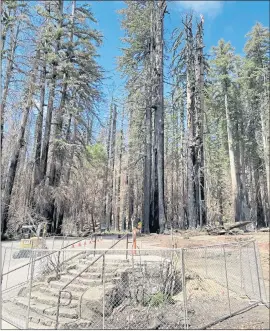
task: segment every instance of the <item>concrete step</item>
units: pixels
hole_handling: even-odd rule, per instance
[[[93,271],[88,272],[84,272],[80,277],[81,277],[85,279],[101,279],[102,274],[101,273],[102,270],[99,271],[101,272],[91,272]],[[124,269],[120,269],[110,270],[110,272],[105,269],[105,277],[110,278],[122,274],[120,273],[126,270]],[[76,270],[72,269],[74,270],[69,270],[67,274],[64,275],[72,275],[73,277],[79,274],[79,271],[75,269]]]
[[[39,289],[40,292],[45,293],[45,292],[49,295],[54,297],[58,297],[59,292],[58,289],[57,289],[53,287],[51,288],[52,287],[41,286]],[[79,299],[81,295],[84,292],[80,291],[72,290],[72,299]],[[65,292],[62,292],[61,297],[64,298],[69,299],[69,294]]]
[[[133,267],[132,266],[132,264],[128,263],[114,263],[107,261],[106,260],[105,268],[105,272],[108,273],[117,271],[122,272],[128,270],[132,271],[132,268],[136,270],[138,270],[146,264],[144,262],[140,265],[136,264],[135,263]],[[95,263],[95,264],[89,267],[87,271],[84,272],[86,273],[101,273],[102,271],[102,264]],[[78,264],[73,268],[69,268],[68,272],[76,274],[85,269],[86,266],[83,264]]]
[[[75,291],[79,293],[81,293],[87,290],[89,286],[83,285],[84,284],[71,283],[66,290],[71,291]],[[50,284],[50,288],[52,289],[56,289],[56,291],[61,289],[66,283],[66,282],[60,280],[58,281],[51,281]]]
[[[52,306],[56,306],[58,302],[58,296],[49,295],[51,294],[49,293],[40,291],[36,291],[31,293],[31,301],[32,299],[35,300],[37,302],[47,304]],[[73,296],[72,294],[72,299],[70,304],[67,306],[71,308],[76,308],[78,305],[78,300],[74,300]],[[69,298],[68,293],[66,297],[63,297],[63,295],[61,295],[61,301],[60,303],[64,305],[68,303],[69,302]]]
[[[23,329],[26,327],[27,311],[25,307],[17,305],[13,302],[9,301],[2,304],[2,318],[13,325],[17,326],[18,328]],[[51,318],[43,314],[39,314],[34,311],[30,310],[29,319],[29,329],[55,329],[55,318]],[[64,324],[73,322],[73,319],[59,317],[59,328],[63,328]]]
[[[91,273],[101,273],[102,271],[102,264],[95,264],[91,266],[90,266],[86,273],[90,272]],[[116,265],[112,264],[108,265],[106,262],[105,268],[106,272],[112,272],[120,268],[123,268],[123,265]],[[76,274],[77,274],[84,269],[85,269],[85,265],[81,264],[79,265],[77,265],[76,268],[69,269],[68,271],[72,270],[76,270]]]
[[[106,265],[117,265],[130,264],[130,261],[123,259],[118,259],[108,258],[106,257],[105,259]],[[91,257],[86,257],[88,256],[81,258],[77,261],[81,264],[85,265],[85,267],[93,261],[93,258]],[[96,261],[93,265],[102,265],[103,261],[102,263],[103,259],[101,257],[100,260]],[[111,256],[113,256],[112,254]]]
[[[54,305],[54,306],[38,302],[31,300],[31,306],[30,310],[42,315],[55,316],[56,314],[56,305]],[[76,319],[78,318],[78,314],[76,309],[67,307],[61,307],[60,305],[59,316],[62,317],[72,319]],[[21,297],[17,297],[12,300],[13,303],[26,309],[27,309],[28,305],[28,298]]]
[[[79,277],[90,279],[100,279],[101,277],[101,272],[85,272]],[[79,274],[80,271],[76,270],[78,269],[71,269],[73,270],[69,270],[66,275],[72,275],[73,277]]]
[[[100,277],[100,279],[89,279],[81,277],[81,276],[74,279],[74,277],[75,276],[66,274],[61,276],[61,281],[63,281],[66,283],[72,280],[74,281],[67,287],[67,291],[71,285],[72,284],[80,284],[90,286],[95,286],[100,285],[102,281]],[[120,279],[120,277],[106,277],[106,274],[105,276],[105,283],[111,282],[113,283]]]
[[[6,302],[2,302],[1,309],[2,307],[2,314],[1,318],[5,321],[11,324],[20,329],[26,328],[26,322],[27,312],[25,309],[19,308],[13,303],[9,301],[4,301]]]

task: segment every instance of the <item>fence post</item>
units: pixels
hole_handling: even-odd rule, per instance
[[[65,259],[65,254],[64,250],[65,244],[65,236],[63,236],[63,248],[62,246],[63,254],[63,263]]]
[[[254,291],[253,280],[251,270],[250,264],[249,251],[248,246],[246,246],[247,254],[248,261],[249,271],[252,288],[252,292],[254,296]]]
[[[182,273],[182,281],[183,295],[184,313],[184,329],[188,329],[187,312],[187,298],[186,289],[185,272],[185,249],[181,249],[181,253]]]
[[[208,276],[207,267],[207,247],[205,247],[205,270],[206,278]]]
[[[258,264],[258,258],[256,250],[255,241],[253,241],[253,246],[255,258],[256,268],[257,277],[258,281],[258,285],[259,291],[260,301],[263,303],[262,295],[261,286],[259,273]]]
[[[105,254],[104,252],[103,259],[102,275],[103,289],[103,331],[105,328]]]
[[[242,259],[242,247],[240,244],[239,248],[240,258],[240,269],[241,285],[241,291],[243,288],[244,283],[243,280],[243,274]]]
[[[5,262],[6,252],[7,248],[5,246],[4,250],[4,254],[2,268],[2,274],[4,271],[4,266]]]
[[[96,240],[97,242],[96,233],[94,236],[95,240],[94,238],[94,257],[96,253]]]
[[[128,258],[128,234],[127,232],[126,239],[126,261]]]
[[[29,262],[27,276],[27,282],[29,278],[29,274],[31,267],[31,260],[33,253],[32,249],[33,251],[33,240],[31,243],[31,253],[29,257]]]
[[[13,244],[14,242],[12,241],[10,250],[10,254],[9,259],[8,268],[7,272],[8,272],[7,274],[6,285],[5,289],[7,289],[9,275],[10,265],[12,256]]]
[[[225,265],[225,273],[226,281],[227,295],[229,307],[230,316],[231,314],[231,310],[230,297],[229,290],[228,279],[227,264],[226,258],[225,247],[223,246],[224,261]]]
[[[5,252],[4,253],[4,257],[2,269],[1,276],[1,287],[2,289],[3,278],[4,268],[5,260],[6,252],[6,248],[4,248]]]
[[[60,271],[60,258],[61,252],[59,249],[57,256],[57,260],[56,273],[56,277],[58,278]]]
[[[52,251],[54,248],[55,236],[53,236]]]
[[[30,279],[29,290],[28,305],[27,309],[26,324],[26,329],[29,329],[29,325],[30,309],[31,295],[32,289],[32,285],[34,273],[34,266],[35,254],[31,249],[31,272]]]
[[[260,270],[262,277],[263,288],[262,288],[265,298],[265,302],[263,302],[269,310],[269,296],[267,299],[267,297],[264,279],[263,278],[263,273],[261,261],[260,255],[257,242],[255,242],[256,251],[258,254],[258,261]]]

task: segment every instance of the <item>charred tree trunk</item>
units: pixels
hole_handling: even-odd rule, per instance
[[[8,220],[9,208],[11,200],[12,192],[14,185],[15,178],[18,166],[19,156],[20,158],[20,153],[24,145],[25,132],[30,110],[33,104],[34,93],[36,86],[35,86],[38,68],[38,65],[40,57],[40,51],[38,50],[36,54],[28,88],[26,94],[26,106],[24,110],[20,127],[18,134],[17,143],[12,156],[11,155],[11,159],[8,171],[6,184],[4,189],[2,202],[1,223],[2,224],[1,231],[2,236],[6,232],[7,228]]]
[[[196,155],[195,172],[196,194],[196,208],[198,212],[198,216],[200,227],[206,224],[205,196],[204,156],[204,139],[203,134],[204,102],[204,64],[203,47],[204,49],[203,40],[203,21],[201,18],[201,22],[197,25],[196,44],[195,67],[195,72],[196,86],[195,97],[196,119],[196,130],[195,151]]]
[[[156,118],[157,124],[156,122],[157,154],[157,167],[158,189],[158,206],[159,228],[159,232],[163,233],[165,229],[166,219],[165,211],[164,194],[164,107],[163,84],[163,64],[164,42],[163,38],[164,20],[164,16],[166,9],[166,0],[161,0],[163,1],[158,1],[157,7],[157,17],[156,40],[156,60],[157,82],[157,97]]]
[[[121,195],[121,183],[122,169],[122,165],[123,147],[123,132],[124,114],[124,110],[123,108],[121,123],[120,139],[119,156],[119,170],[118,174],[117,193],[117,204],[115,226],[115,230],[119,231],[120,229],[120,213]]]
[[[189,227],[194,228],[197,226],[198,219],[197,214],[197,210],[196,197],[197,199],[195,180],[196,182],[196,176],[195,171],[196,163],[195,142],[194,138],[195,134],[195,125],[194,121],[195,109],[195,88],[194,65],[193,35],[192,32],[192,16],[186,18],[185,28],[186,36],[187,47],[186,51],[187,63],[187,124],[188,132],[187,167],[187,174],[188,196],[188,222]]]
[[[106,227],[108,231],[110,230],[112,217],[112,203],[113,181],[114,165],[115,161],[115,144],[116,128],[117,114],[117,110],[116,105],[112,105],[112,120],[110,133],[109,150],[108,160],[109,178],[108,182],[109,182],[106,199]]]
[[[56,90],[57,72],[57,67],[58,63],[55,61],[52,65],[52,78],[50,83],[50,87],[49,91],[47,108],[46,115],[46,121],[44,135],[42,148],[41,163],[41,173],[42,179],[45,179],[46,175],[48,171],[48,156],[50,144],[51,128],[54,101],[55,97]],[[63,22],[63,2],[64,1],[60,0],[58,9],[59,13],[60,19],[58,26],[59,30],[62,28]],[[55,51],[56,55],[59,51],[60,47],[61,34],[59,33],[57,41],[56,39]],[[47,9],[49,12],[50,5],[49,3]]]

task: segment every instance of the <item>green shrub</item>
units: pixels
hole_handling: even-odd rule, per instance
[[[169,295],[165,295],[165,294],[161,292],[158,292],[154,294],[150,296],[149,296],[147,300],[145,300],[144,305],[148,305],[152,307],[157,307],[161,305],[166,302],[171,303],[173,303],[173,299]]]

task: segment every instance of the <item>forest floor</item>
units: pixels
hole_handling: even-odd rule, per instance
[[[269,243],[269,232],[264,232],[246,233],[239,235],[216,235],[218,236],[209,235],[205,232],[191,231],[182,231],[184,232],[174,234],[174,240],[177,245],[177,248],[183,248],[221,244],[250,240],[255,239],[258,244],[264,279],[266,290],[266,294],[269,301]],[[244,313],[237,315],[211,327],[211,329],[253,329],[257,330],[264,329],[269,329],[270,325],[269,309],[262,305],[254,308]],[[153,235],[147,236],[142,236],[140,239],[142,248],[151,246],[151,248],[170,248],[172,245],[171,235]]]

